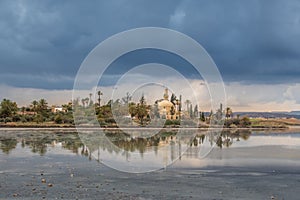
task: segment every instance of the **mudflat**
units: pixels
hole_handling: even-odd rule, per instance
[[[18,130],[0,131],[0,199],[229,199],[299,199],[300,177],[300,134],[298,130],[292,132],[256,132],[223,136],[223,144],[215,147],[205,158],[199,158],[199,146],[192,146],[181,157],[168,167],[153,172],[136,174],[121,172],[108,167],[89,155],[77,134],[58,130],[47,132],[38,130],[26,132]],[[143,159],[143,153],[140,153],[141,159]]]
[[[177,167],[176,164],[169,168],[160,170],[156,172],[137,174],[133,174],[121,172],[111,169],[95,161],[87,162],[83,162],[82,157],[75,157],[67,159],[64,155],[58,156],[56,155],[54,160],[53,156],[23,159],[14,162],[2,160],[0,175],[1,182],[0,186],[1,190],[0,199],[112,199],[250,199],[298,199],[298,192],[300,185],[300,172],[299,168],[277,166],[269,167],[219,167],[185,168]]]

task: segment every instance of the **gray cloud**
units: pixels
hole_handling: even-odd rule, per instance
[[[238,0],[220,1],[198,1],[194,0],[178,1],[169,0],[165,1],[93,1],[88,4],[81,1],[0,1],[0,67],[2,76],[0,83],[20,87],[24,86],[29,87],[53,89],[72,89],[72,82],[69,78],[73,79],[81,63],[85,57],[97,44],[113,34],[136,27],[153,26],[172,28],[181,31],[197,40],[205,47],[217,64],[225,81],[229,82],[258,83],[284,83],[288,82],[295,83],[299,82],[300,70],[299,66],[300,60],[300,2],[296,0],[285,1],[275,0],[262,0],[244,1]],[[49,77],[69,77],[64,81],[48,81]],[[160,62],[173,64],[167,58],[161,57]],[[193,77],[193,71],[187,70],[186,76]],[[147,55],[143,55],[138,60],[147,61]],[[111,73],[117,73],[119,67],[117,66]],[[124,63],[130,65],[130,60],[124,59]]]

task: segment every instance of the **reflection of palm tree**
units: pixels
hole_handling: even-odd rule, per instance
[[[221,148],[222,148],[223,143],[222,138],[223,137],[219,136],[216,142],[217,146]]]
[[[243,140],[248,140],[250,137],[250,133],[244,132],[243,131],[240,135]]]
[[[1,149],[3,153],[9,154],[9,153],[12,149],[16,148],[17,144],[17,140],[14,138],[8,138],[6,139],[1,139],[0,144],[0,149]]]

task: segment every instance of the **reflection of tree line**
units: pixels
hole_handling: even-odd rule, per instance
[[[154,147],[155,152],[156,151],[158,146],[163,142],[165,142],[167,143],[173,140],[173,136],[176,136],[176,132],[163,132],[165,133],[160,133],[150,137],[146,138],[135,138],[127,137],[126,139],[118,140],[120,139],[115,140],[111,140],[113,144],[122,149],[126,151],[133,152],[138,151],[141,153],[142,153],[146,152],[148,148],[150,148]]]
[[[53,146],[57,143],[62,143],[62,148],[70,150],[77,155],[79,151],[83,155],[89,157],[91,160],[91,153],[99,149],[106,150],[111,153],[113,152],[120,153],[120,151],[131,152],[138,152],[142,154],[153,149],[156,153],[159,147],[170,143],[172,151],[172,147],[177,142],[180,148],[180,141],[177,140],[177,131],[171,131],[169,132],[162,132],[147,138],[138,138],[140,137],[133,138],[122,132],[106,132],[105,136],[101,139],[99,135],[94,133],[87,136],[89,141],[83,140],[83,143],[77,133],[48,133],[20,135],[10,135],[0,136],[0,148],[3,153],[9,154],[11,150],[16,148],[18,143],[21,143],[21,148],[29,147],[33,153],[37,153],[41,155],[46,154],[48,146]],[[223,131],[221,135],[217,135],[210,137],[200,132],[194,138],[189,141],[191,147],[198,147],[202,145],[207,137],[213,146],[214,142],[218,147],[222,148],[224,146],[229,147],[236,141],[237,143],[240,139],[247,140],[250,136],[251,132],[248,130],[237,130],[235,131]],[[103,140],[104,137],[106,140]]]
[[[55,144],[60,143],[62,144],[62,148],[67,149],[72,151],[73,153],[78,154],[78,151],[80,148],[85,149],[84,146],[79,137],[78,134],[74,133],[48,133],[50,134],[44,133],[38,134],[32,133],[34,134],[26,134],[18,135],[12,134],[10,135],[0,136],[0,148],[4,153],[9,154],[11,150],[15,149],[16,148],[18,143],[21,143],[21,147],[23,148],[27,147],[30,148],[33,153],[37,153],[41,155],[45,155],[47,151],[47,147],[50,146],[55,146]],[[80,152],[84,155],[86,155],[86,152]]]
[[[1,149],[3,153],[8,154],[9,154],[9,153],[12,149],[16,148],[18,142],[17,141],[15,138],[4,138],[0,137],[0,149]]]
[[[228,147],[232,145],[234,141],[235,138],[237,142],[241,140],[239,139],[242,138],[244,140],[248,140],[249,136],[250,138],[251,131],[249,130],[234,130],[236,131],[224,130],[226,131],[222,131],[222,133],[218,136],[216,137],[214,142],[215,142],[218,147],[222,148],[223,146]],[[205,137],[207,137],[203,134],[197,134],[192,141],[190,145],[191,147],[195,147],[199,146],[204,143]],[[210,140],[211,144],[212,145],[213,145],[213,141]]]
[[[224,146],[228,147],[232,145],[234,141],[238,142],[241,139],[246,140],[250,137],[251,131],[247,130],[230,130],[224,131],[220,134],[213,132],[206,133],[202,132],[197,133],[196,136],[189,140],[190,137],[185,137],[177,138],[178,133],[174,131],[166,132],[161,132],[153,136],[147,138],[143,138],[137,137],[133,138],[129,135],[120,131],[113,133],[106,133],[106,142],[100,139],[101,143],[97,138],[96,133],[94,139],[90,139],[94,136],[89,136],[89,141],[99,141],[93,144],[87,144],[87,147],[91,149],[92,152],[96,151],[99,148],[107,151],[110,153],[114,152],[118,154],[122,151],[124,155],[128,156],[127,153],[132,152],[139,152],[141,155],[146,152],[154,150],[157,154],[158,147],[163,146],[169,144],[171,152],[176,145],[179,149],[178,152],[181,152],[181,147],[185,144],[191,147],[200,147],[204,142],[207,138],[211,145],[217,144],[216,145],[221,148]],[[184,141],[184,140],[183,138],[188,139]]]
[[[128,138],[120,140],[111,140],[113,144],[114,144],[120,148],[123,149],[127,151],[133,152],[137,150],[142,153],[145,152],[147,148],[152,147],[158,146],[162,144],[162,142],[167,143],[171,143],[176,141],[176,132],[163,132],[148,138]],[[241,137],[243,140],[247,140],[250,136],[251,132],[250,130],[237,130],[233,131],[222,131],[222,133],[218,136],[217,134],[215,138],[209,138],[209,140],[212,146],[215,142],[216,143],[218,147],[222,148],[224,146],[228,147],[232,145],[234,141],[235,138],[237,142],[239,142]],[[207,137],[204,132],[203,134],[198,134],[190,141],[190,145],[191,147],[195,147],[199,146],[204,143],[206,137]]]

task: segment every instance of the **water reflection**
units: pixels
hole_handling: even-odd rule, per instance
[[[17,139],[13,138],[4,138],[0,137],[0,149],[1,149],[3,153],[8,154],[9,154],[9,153],[12,149],[16,148],[18,142]]]
[[[16,148],[18,143],[20,143],[22,148],[30,148],[32,153],[36,153],[42,156],[46,154],[49,147],[53,147],[59,145],[64,149],[70,150],[77,155],[79,149],[83,149],[84,146],[79,137],[77,133],[72,133],[50,132],[38,132],[30,133],[26,132],[22,133],[8,131],[4,133],[0,131],[0,148],[4,154],[8,154],[14,149]]]
[[[125,157],[128,157],[130,153],[137,152],[142,156],[146,153],[153,150],[156,155],[159,148],[168,145],[170,146],[171,161],[176,158],[175,154],[181,155],[183,146],[184,145],[192,147],[200,147],[208,138],[210,145],[216,144],[219,148],[230,147],[234,142],[238,142],[241,139],[245,140],[249,139],[251,132],[238,130],[234,131],[223,131],[220,136],[211,134],[209,136],[207,132],[199,131],[195,132],[195,137],[191,138],[190,136],[191,130],[189,130],[187,138],[183,135],[186,133],[181,133],[179,139],[178,131],[162,131],[152,136],[147,138],[130,135],[121,131],[105,131],[105,137],[96,131],[88,131],[84,137],[80,138],[77,133],[73,132],[24,132],[22,133],[10,131],[4,133],[0,131],[0,148],[3,153],[8,154],[17,147],[17,144],[20,143],[22,148],[31,148],[32,153],[36,153],[42,156],[46,154],[49,147],[53,147],[59,145],[64,149],[70,150],[73,154],[80,154],[91,158],[91,153],[99,150],[99,148],[110,153],[120,153],[122,152]],[[80,140],[83,139],[84,143]]]
[[[248,140],[250,136],[251,132],[250,130],[240,130],[230,131],[226,130],[228,131],[222,131],[221,135],[218,138],[216,143],[218,147],[223,148],[225,145],[225,147],[229,147],[235,142],[233,141],[239,142],[240,140],[240,138],[244,140]]]
[[[189,130],[180,132],[172,130],[168,131],[162,131],[148,138],[143,137],[143,133],[136,133],[130,134],[114,130],[108,130],[101,134],[96,131],[88,131],[83,135],[79,136],[76,132],[66,131],[0,131],[0,162],[12,158],[29,157],[34,154],[44,156],[76,155],[81,155],[87,158],[87,160],[95,160],[110,166],[118,166],[124,171],[134,171],[139,172],[147,170],[153,170],[159,167],[164,166],[179,159],[182,162],[176,162],[175,166],[189,167],[194,166],[229,165],[249,165],[258,163],[265,164],[271,163],[275,164],[288,163],[296,163],[299,167],[300,131],[283,133],[283,132],[251,132],[248,130],[239,130],[223,131],[220,135],[216,132],[212,131]],[[206,159],[199,160],[208,153],[210,153]],[[215,146],[214,150],[210,151],[212,146]]]

